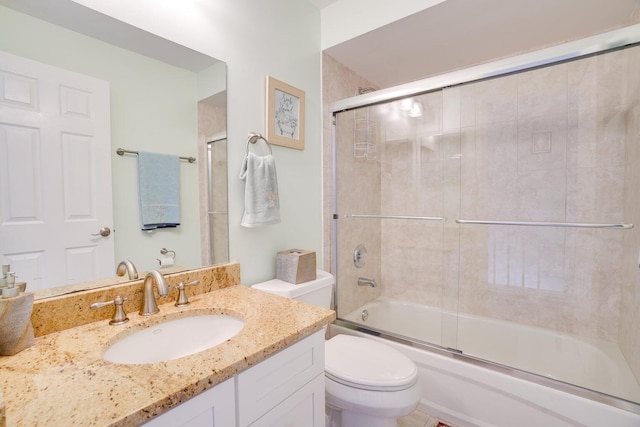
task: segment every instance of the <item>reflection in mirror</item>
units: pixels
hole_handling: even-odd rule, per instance
[[[208,171],[213,164],[212,176],[224,176],[225,183],[216,181],[216,212],[226,212],[226,148],[215,153],[213,163],[208,161],[208,143],[212,136],[226,131],[226,65],[222,62],[140,30],[67,0],[56,1],[55,5],[35,0],[0,0],[0,54],[0,79],[15,91],[0,101],[0,263],[7,264],[37,297],[128,281],[127,276],[116,278],[116,263],[130,259],[141,273],[160,268],[161,248],[176,252],[174,263],[161,272],[174,272],[228,259],[228,232],[226,228],[209,236]],[[141,230],[136,154],[115,155],[118,147],[133,151],[146,151],[197,158],[197,163],[179,162],[180,202],[180,226],[147,232]],[[66,98],[51,101],[73,117],[62,117],[60,124],[49,128],[33,117],[49,117],[41,110],[47,103],[46,94],[35,93],[36,98],[25,97],[19,90],[45,87],[52,73],[50,69],[70,73],[53,92],[66,93]],[[94,112],[104,110],[107,124],[104,134],[97,135],[77,117],[81,111],[93,123]],[[28,69],[21,75],[12,69],[14,58],[45,69],[44,77],[30,78]],[[105,87],[106,100],[97,104],[90,89],[72,87],[85,78]],[[72,241],[64,246],[57,245],[69,235],[66,227],[72,224],[85,226],[80,232],[87,241]],[[100,178],[107,183],[109,190],[101,193],[94,190]],[[99,256],[96,248],[109,241],[113,248]],[[80,123],[79,127],[69,130],[63,126],[72,121]],[[112,232],[104,237],[98,232],[107,226]],[[41,246],[27,245],[38,239],[47,242]],[[106,219],[96,220],[97,213],[108,213]],[[48,224],[49,219],[58,216],[58,223]],[[49,151],[48,145],[58,146],[58,151]],[[98,150],[106,146],[103,156]],[[24,224],[32,227],[21,231]],[[219,228],[215,220],[211,228]]]
[[[210,249],[209,260],[209,264],[216,264],[229,262],[228,234],[227,189],[227,144],[226,133],[212,138],[207,142],[208,186],[208,209]]]

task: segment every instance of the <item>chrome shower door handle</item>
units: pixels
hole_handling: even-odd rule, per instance
[[[97,236],[108,237],[111,233],[111,229],[108,227],[102,227],[99,231],[99,232],[95,234],[91,234],[91,236]]]

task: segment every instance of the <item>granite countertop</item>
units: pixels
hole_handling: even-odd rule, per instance
[[[190,297],[191,305],[178,309],[171,303],[160,305],[160,313],[146,317],[139,316],[136,309],[125,304],[130,321],[124,325],[112,326],[104,320],[38,337],[34,346],[10,357],[0,357],[0,397],[4,397],[7,426],[91,425],[102,426],[135,426],[167,410],[255,364],[318,330],[335,319],[335,312],[269,294],[240,285],[229,287]],[[224,343],[196,354],[169,361],[139,365],[115,364],[104,360],[101,355],[104,348],[124,331],[133,331],[170,319],[188,316],[195,313],[227,314],[245,319],[245,326],[238,334]]]

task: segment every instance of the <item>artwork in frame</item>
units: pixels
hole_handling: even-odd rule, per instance
[[[266,97],[267,101],[266,110],[266,138],[272,144],[303,150],[304,149],[305,121],[305,95],[303,91],[283,82],[269,76],[267,76],[266,89],[267,90]]]

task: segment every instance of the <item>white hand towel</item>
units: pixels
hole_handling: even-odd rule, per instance
[[[275,161],[272,155],[258,156],[252,153],[248,153],[243,162],[240,173],[240,179],[245,181],[245,209],[241,223],[245,227],[254,227],[264,225],[280,223],[280,210],[277,179]]]

